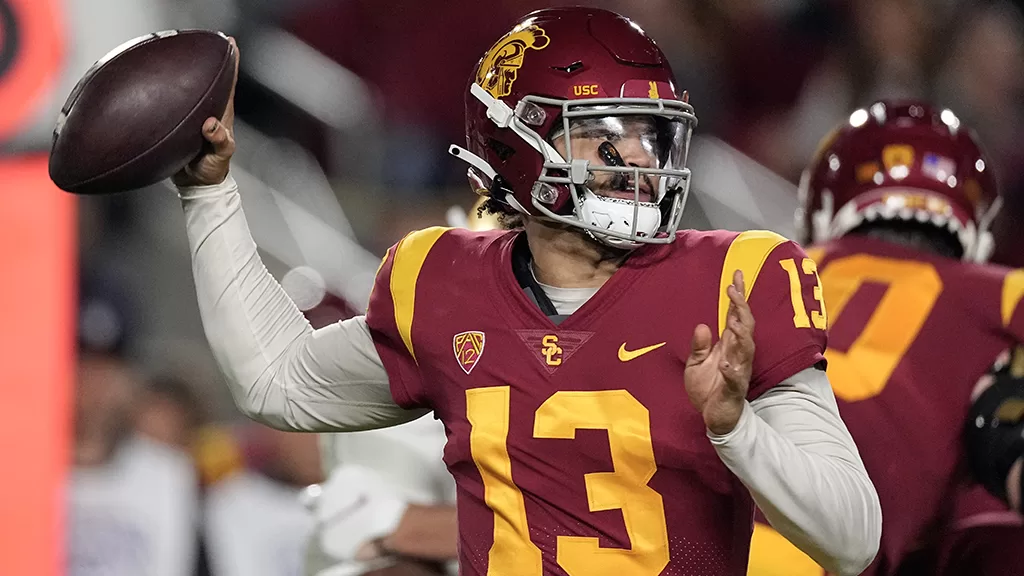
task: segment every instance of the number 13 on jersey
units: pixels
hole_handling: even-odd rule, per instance
[[[557,564],[571,576],[658,575],[669,562],[668,532],[662,496],[647,485],[657,470],[651,436],[649,410],[626,390],[562,391],[554,393],[535,411],[533,438],[574,439],[577,429],[602,429],[607,431],[613,468],[612,472],[593,472],[584,475],[590,512],[621,509],[631,544],[630,549],[602,548],[595,537],[557,536]],[[514,482],[507,441],[510,411],[510,386],[498,386],[466,390],[467,416],[472,427],[470,439],[472,457],[483,480],[485,502],[494,514],[493,542],[488,557],[488,576],[541,576],[543,571],[541,550],[531,541],[523,494]]]
[[[814,310],[808,315],[802,292],[802,278],[796,262],[793,258],[780,260],[779,264],[788,273],[791,292],[791,302],[794,314],[794,325],[798,328],[810,328],[812,324],[816,329],[825,330],[827,326],[827,316],[823,296],[822,284],[817,272],[816,262],[810,258],[803,258],[800,267],[804,275],[813,276],[816,284],[813,289],[813,297],[817,302],[818,310]]]

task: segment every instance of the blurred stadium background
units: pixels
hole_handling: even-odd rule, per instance
[[[0,0],[0,423],[0,455],[5,473],[0,484],[0,575],[105,574],[109,554],[139,568],[123,574],[298,575],[311,522],[297,497],[303,487],[322,478],[315,437],[274,432],[239,419],[204,341],[194,294],[180,204],[166,184],[119,196],[73,198],[55,190],[46,177],[46,155],[57,110],[74,84],[92,62],[123,41],[157,30],[201,27],[234,34],[242,50],[235,171],[254,233],[267,263],[318,326],[346,316],[364,304],[380,255],[409,229],[443,223],[450,206],[471,207],[463,166],[446,158],[447,142],[463,143],[463,91],[475,60],[521,13],[567,2],[520,0]],[[622,12],[647,29],[667,53],[701,121],[690,159],[696,186],[685,222],[689,227],[767,228],[789,235],[798,174],[823,134],[855,107],[880,97],[923,96],[950,107],[977,130],[997,166],[1008,203],[999,226],[1017,230],[1024,200],[1024,25],[1020,2],[952,0],[579,0]],[[110,520],[112,509],[131,509],[150,521],[145,529]],[[245,565],[245,551],[259,541],[269,561]],[[1002,249],[1024,253],[1024,241]]]

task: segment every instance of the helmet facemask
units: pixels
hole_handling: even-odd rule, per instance
[[[675,238],[689,190],[690,172],[685,166],[691,135],[697,120],[690,105],[679,100],[638,98],[598,98],[565,100],[533,96],[525,96],[513,110],[474,84],[471,88],[473,95],[488,107],[488,117],[498,125],[511,130],[542,156],[543,165],[530,193],[533,210],[528,210],[510,195],[504,199],[518,211],[584,230],[595,240],[617,248],[632,249],[646,243],[671,243]],[[486,162],[457,147],[452,147],[452,152],[492,180],[496,174]],[[547,140],[530,127],[544,124],[551,107],[561,112]],[[572,202],[564,204],[566,190]]]

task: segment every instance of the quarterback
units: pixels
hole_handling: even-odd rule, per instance
[[[818,264],[831,323],[828,374],[843,413],[878,491],[884,516],[881,544],[876,560],[864,574],[874,576],[901,574],[933,541],[936,533],[966,523],[957,518],[979,502],[989,502],[982,489],[968,495],[962,487],[972,479],[1000,497],[1003,512],[987,515],[1003,524],[1010,505],[1019,508],[1019,476],[1013,481],[1011,471],[1023,452],[1020,425],[1000,426],[1020,407],[1024,381],[1013,379],[1006,360],[994,377],[989,371],[995,360],[1024,338],[1024,272],[985,263],[995,244],[988,227],[1001,204],[992,167],[969,129],[953,113],[922,102],[880,101],[856,112],[827,137],[802,177],[797,227],[813,246],[807,250]],[[823,571],[762,524],[755,530],[750,576],[822,576]],[[979,381],[998,381],[979,394]],[[976,563],[969,573],[984,574]],[[965,474],[971,463],[973,478]]]
[[[756,501],[775,528],[833,573],[857,574],[877,552],[881,521],[877,496],[839,412],[824,371],[827,317],[815,264],[797,245],[769,232],[677,232],[690,180],[684,161],[696,118],[659,49],[635,23],[608,11],[578,7],[536,11],[526,16],[486,52],[469,81],[466,105],[467,148],[452,146],[451,154],[468,163],[471,184],[504,219],[508,230],[488,232],[433,228],[411,233],[388,251],[378,272],[366,315],[314,331],[263,267],[245,220],[237,187],[229,175],[231,112],[203,126],[212,150],[175,177],[184,207],[200,310],[208,338],[240,408],[255,419],[284,430],[351,431],[396,425],[432,412],[446,427],[445,463],[456,481],[460,572],[469,575],[744,575]]]

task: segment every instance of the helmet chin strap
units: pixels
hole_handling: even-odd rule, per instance
[[[477,170],[492,181],[496,178],[497,174],[487,161],[470,151],[457,145],[452,144],[449,148],[449,153],[453,156],[464,161]],[[528,211],[517,201],[513,195],[509,194],[503,200],[518,211],[524,214],[528,214]]]
[[[490,165],[487,161],[476,155],[472,152],[453,143],[449,148],[449,154],[469,164],[489,179],[493,180],[497,175],[496,171]]]

